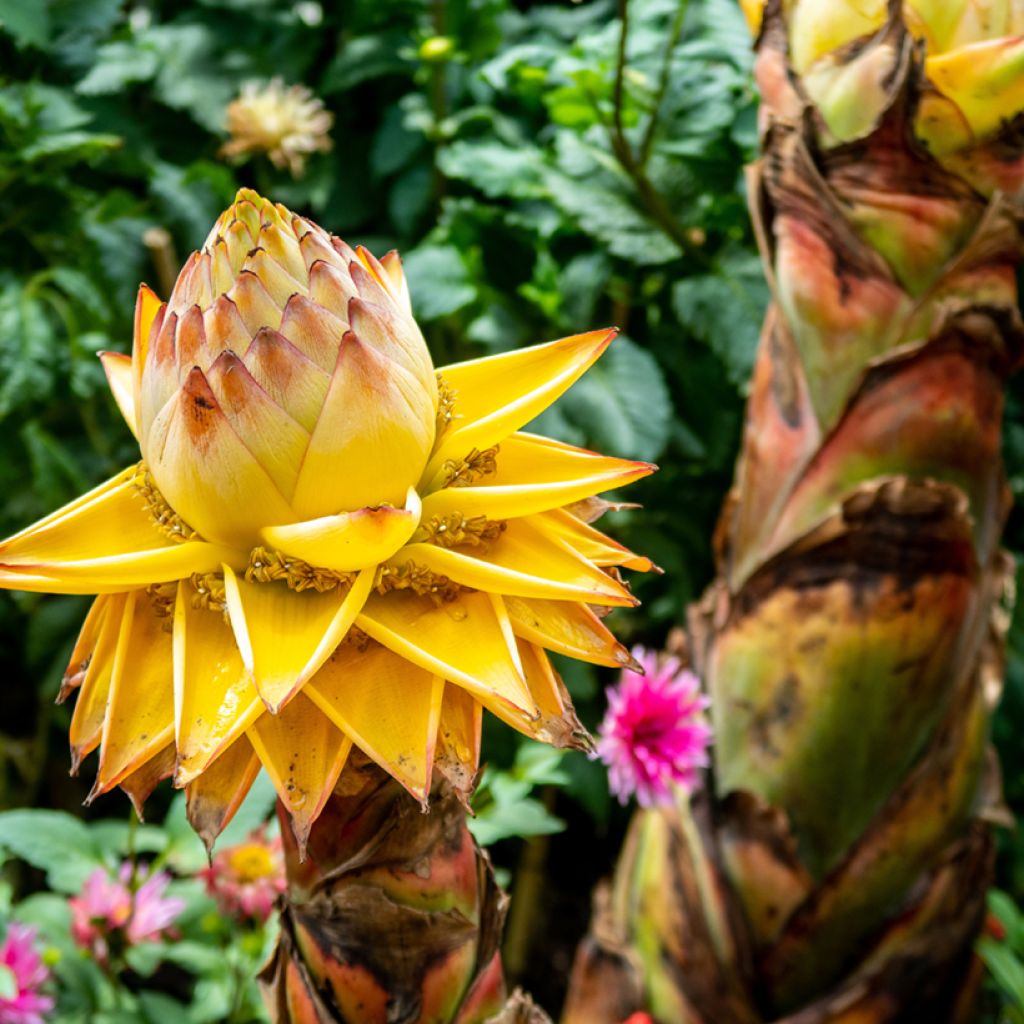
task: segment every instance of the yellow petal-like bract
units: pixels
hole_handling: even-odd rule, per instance
[[[426,803],[435,769],[465,791],[477,771],[481,706],[528,735],[564,746],[585,744],[586,737],[545,651],[552,650],[602,665],[629,664],[629,655],[600,622],[598,608],[635,604],[617,569],[653,567],[573,514],[574,504],[647,475],[653,466],[599,455],[520,431],[573,383],[605,350],[615,331],[599,331],[436,371],[415,321],[397,255],[379,260],[245,189],[183,269],[165,306],[145,286],[140,290],[132,358],[103,354],[115,400],[139,441],[143,459],[90,493],[0,544],[0,587],[98,595],[75,650],[61,696],[79,688],[71,735],[75,762],[100,749],[96,794],[120,785],[139,801],[167,774],[188,790],[189,818],[209,843],[227,823],[263,763],[303,841],[355,746]]]

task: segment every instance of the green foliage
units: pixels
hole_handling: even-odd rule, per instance
[[[999,1024],[1022,1024],[1024,1020],[1024,917],[1009,895],[999,890],[992,890],[989,895],[989,922],[984,933],[977,943],[976,949],[990,971],[992,983],[1001,999],[1001,1008],[998,1018]]]
[[[14,919],[37,929],[37,946],[53,976],[44,989],[57,997],[57,1011],[46,1019],[58,1024],[140,1024],[252,1024],[267,1018],[253,978],[274,945],[274,927],[251,920],[232,920],[225,916],[196,873],[207,864],[206,851],[185,820],[183,794],[174,803],[162,826],[143,825],[134,820],[101,820],[87,824],[65,812],[23,810],[0,813],[0,847],[32,867],[45,872],[48,888],[15,903],[11,884],[0,881],[0,933]],[[78,896],[87,877],[99,869],[113,876],[126,863],[138,871],[170,870],[174,873],[165,895],[182,900],[183,908],[174,919],[172,933],[119,947],[110,943],[107,959],[97,958],[74,937],[69,897]],[[274,802],[272,786],[259,781],[218,843],[220,850],[244,841],[255,828],[265,824]],[[8,875],[18,864],[7,861]],[[0,974],[0,995],[6,980]]]
[[[483,772],[473,799],[474,817],[469,820],[469,829],[479,844],[488,846],[502,839],[514,837],[527,838],[533,836],[558,833],[564,829],[565,823],[550,812],[542,801],[531,795],[537,788],[566,785],[570,779],[560,767],[564,752],[532,741],[524,741],[517,750],[513,767],[505,771],[489,766]]]

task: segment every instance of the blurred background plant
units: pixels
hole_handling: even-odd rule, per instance
[[[538,4],[508,0],[299,0],[0,0],[0,536],[69,500],[128,461],[134,446],[110,401],[96,351],[128,348],[136,285],[145,279],[165,298],[178,265],[241,185],[250,185],[379,254],[396,247],[403,253],[416,311],[438,363],[509,349],[609,323],[624,331],[602,362],[544,417],[542,432],[613,454],[658,462],[663,470],[631,493],[645,508],[614,513],[618,537],[653,557],[667,572],[634,584],[644,606],[614,624],[622,639],[658,648],[712,575],[711,538],[738,446],[744,391],[767,298],[745,209],[742,167],[756,152],[756,103],[747,30],[734,0],[647,0]],[[18,844],[14,817],[0,818],[0,843],[34,867],[9,870],[3,913],[38,926],[41,944],[61,954],[53,968],[69,1021],[117,1009],[115,991],[171,1024],[170,1001],[217,989],[221,1007],[235,970],[247,979],[262,929],[255,917],[214,940],[202,930],[216,899],[174,851],[189,848],[179,801],[156,796],[154,818],[167,808],[164,828],[50,817],[32,832],[82,851],[81,868],[66,867]],[[626,820],[597,761],[540,751],[499,727],[486,740],[490,767],[477,798],[477,832],[513,889],[507,967],[547,1007],[557,1010],[576,941],[584,930],[592,884],[610,869]],[[91,781],[67,778],[67,708],[52,705],[85,604],[79,599],[1,593],[0,638],[7,684],[0,758],[0,805],[69,811],[78,818],[122,814],[117,796],[81,811]],[[68,943],[66,900],[98,865],[111,873],[133,855],[175,873],[168,892],[185,900],[177,941],[139,944],[123,967],[134,988],[84,967]],[[1024,619],[1012,631],[1008,686],[996,726],[1011,807],[1024,807]],[[603,716],[609,673],[576,663],[562,666],[582,720],[594,730]],[[1011,395],[1007,432],[1008,470],[1018,502],[1024,494],[1024,403]],[[1004,835],[1000,877],[1008,907],[1024,898],[1024,840]],[[993,998],[992,1019],[1012,1012],[1011,972],[993,970],[1006,996]],[[173,967],[186,973],[187,989],[149,982]],[[1011,517],[1009,543],[1024,548],[1024,516]],[[236,1021],[254,1011],[247,988]]]

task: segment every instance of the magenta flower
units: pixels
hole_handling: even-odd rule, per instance
[[[35,946],[36,932],[34,928],[18,922],[11,922],[0,950],[0,1024],[44,1024],[46,1014],[54,1008],[54,999],[50,996],[42,994],[39,990],[51,977]]]
[[[699,679],[674,657],[659,658],[657,654],[635,646],[633,656],[643,667],[645,674],[624,670],[617,686],[607,690],[609,706],[600,728],[596,754],[608,765],[610,788],[624,805],[634,792],[641,806],[649,807],[673,802],[673,784],[691,791],[699,786],[698,769],[708,765],[707,748],[713,737],[704,713],[709,701],[700,692]]]
[[[170,927],[185,907],[184,901],[177,897],[164,896],[171,877],[165,872],[136,876],[137,889],[132,889],[132,865],[126,861],[114,878],[104,868],[96,868],[84,883],[82,894],[68,901],[72,911],[72,936],[78,945],[90,950],[99,961],[107,961],[111,947],[121,948],[159,939]]]
[[[216,900],[224,913],[235,917],[250,918],[262,923],[271,915],[277,896],[286,889],[281,838],[267,839],[264,828],[259,828],[251,833],[246,841],[219,851],[208,868],[199,873],[206,880],[207,890]]]

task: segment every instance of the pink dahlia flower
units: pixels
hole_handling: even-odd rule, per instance
[[[277,898],[286,888],[284,873],[282,844],[280,838],[267,839],[264,828],[259,828],[250,834],[246,841],[217,852],[210,867],[199,873],[205,878],[207,890],[217,901],[223,913],[236,917],[252,918],[260,922],[266,921],[272,912]]]
[[[50,978],[49,972],[43,963],[35,944],[36,934],[35,928],[13,921],[8,927],[4,941],[0,948],[0,1024],[44,1024],[46,1014],[54,1008],[54,999],[38,991]]]
[[[700,692],[699,679],[674,657],[659,658],[656,653],[635,646],[633,656],[643,666],[644,674],[625,670],[617,686],[607,689],[609,707],[600,728],[596,754],[608,765],[610,788],[624,805],[634,792],[641,806],[649,807],[673,802],[672,786],[677,785],[691,791],[699,785],[698,769],[708,765],[707,748],[711,740],[711,729],[704,714],[709,701]]]
[[[79,945],[90,950],[100,960],[108,959],[111,943],[120,948],[158,939],[167,931],[186,906],[181,898],[165,896],[170,877],[165,871],[137,877],[138,887],[132,890],[132,865],[126,861],[114,878],[104,868],[96,868],[84,883],[82,894],[68,901],[72,911],[72,936]]]

